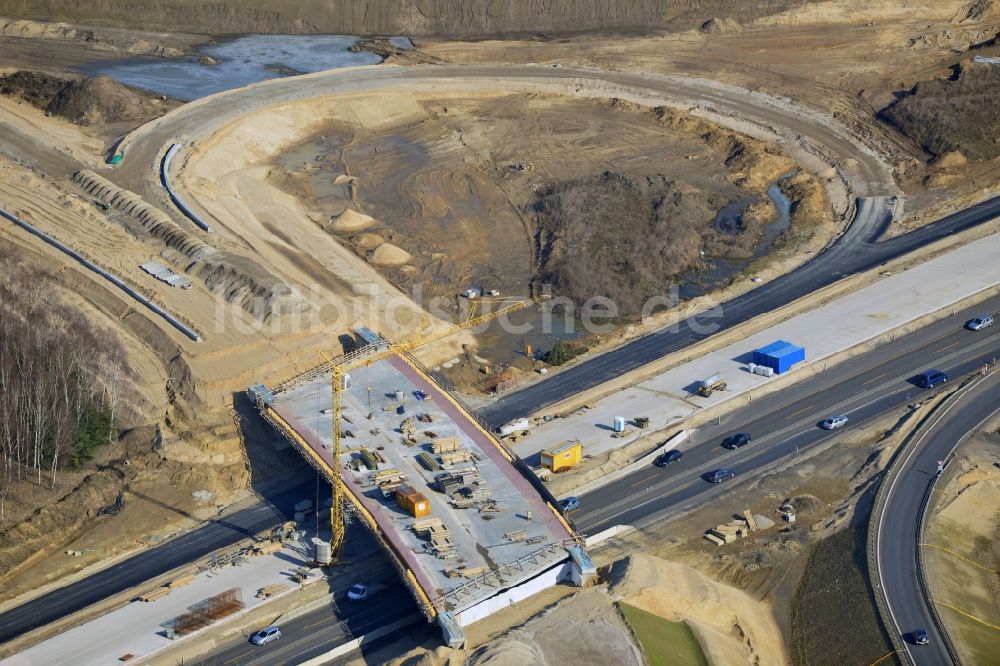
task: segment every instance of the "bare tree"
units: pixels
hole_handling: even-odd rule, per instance
[[[0,455],[3,459],[0,477],[0,523],[4,522],[7,499],[12,483],[29,477],[41,485],[45,475],[54,486],[59,470],[68,464],[79,465],[89,458],[98,445],[114,441],[117,436],[116,418],[120,410],[120,396],[128,375],[125,352],[115,336],[105,331],[98,331],[87,319],[54,296],[54,284],[50,277],[21,263],[11,250],[0,250]]]

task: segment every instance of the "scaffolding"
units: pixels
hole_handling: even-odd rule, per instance
[[[174,618],[172,625],[173,632],[177,635],[181,636],[192,633],[211,624],[220,619],[236,613],[244,608],[244,604],[240,588],[232,588],[195,605],[189,612]]]

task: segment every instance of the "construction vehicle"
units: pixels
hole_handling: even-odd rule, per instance
[[[383,338],[371,340],[365,347],[338,358],[332,358],[320,351],[331,371],[332,411],[332,460],[341,462],[343,454],[343,439],[345,435],[343,424],[343,392],[351,386],[350,371],[363,366],[369,366],[379,360],[393,356],[405,354],[426,344],[440,340],[453,334],[546,300],[550,295],[544,294],[528,299],[522,300],[494,312],[470,318],[445,330],[403,343],[393,343]],[[331,526],[330,548],[332,560],[336,560],[342,547],[346,529],[344,517],[345,488],[339,473],[332,486],[333,499],[330,510]]]
[[[710,397],[714,391],[719,391],[726,390],[727,385],[721,373],[716,373],[708,378],[700,382],[697,389],[697,394],[703,397]]]

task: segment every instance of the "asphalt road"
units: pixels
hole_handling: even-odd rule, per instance
[[[287,520],[295,503],[314,494],[315,482],[312,477],[307,482],[269,498],[270,503],[262,502],[211,521],[199,527],[155,547],[148,549],[87,577],[51,591],[12,609],[0,614],[0,644],[137,586],[162,574],[191,563]]]
[[[546,379],[503,397],[480,411],[480,416],[493,427],[532,413],[640,367],[670,353],[683,349],[716,333],[783,306],[847,276],[869,270],[942,238],[968,229],[1000,215],[1000,196],[954,214],[906,234],[882,241],[877,241],[891,220],[888,198],[861,199],[855,221],[841,237],[813,259],[790,272],[722,304],[715,312],[719,316],[695,316],[570,367]]]
[[[332,603],[279,626],[282,634],[280,639],[264,646],[254,646],[249,641],[249,637],[233,640],[194,663],[200,666],[269,666],[281,664],[296,664],[326,653],[336,647],[380,627],[410,618],[414,623],[425,621],[410,594],[400,582],[394,571],[386,564],[380,571],[381,576],[370,582],[385,585],[363,602],[352,603],[346,599],[346,590],[354,581],[335,587]]]
[[[916,665],[939,666],[954,663],[943,637],[944,628],[937,626],[927,594],[917,573],[921,516],[937,477],[938,461],[946,461],[966,436],[974,432],[993,414],[1000,410],[1000,372],[995,374],[957,399],[938,421],[932,423],[901,463],[902,467],[889,492],[878,529],[876,555],[880,582],[895,627],[889,629],[898,633],[903,640],[909,662]],[[912,633],[917,628],[927,629],[929,642],[925,645],[913,644]],[[951,613],[949,609],[940,609],[940,613]]]
[[[963,322],[979,313],[1000,310],[1000,298],[995,298],[982,305],[956,314],[839,365],[782,391],[758,398],[716,422],[698,429],[695,443],[687,446],[682,460],[665,468],[649,466],[581,497],[581,507],[570,515],[579,530],[590,535],[617,524],[640,525],[674,515],[721,494],[744,477],[791,460],[811,448],[827,442],[837,434],[818,428],[818,422],[831,415],[848,415],[850,428],[877,418],[930,392],[911,381],[918,373],[935,366],[954,378],[973,371],[1000,355],[1000,325],[977,333],[962,328]],[[753,442],[733,452],[720,447],[722,438],[736,432],[750,432]],[[720,484],[709,484],[701,476],[717,467],[735,470],[737,478]]]

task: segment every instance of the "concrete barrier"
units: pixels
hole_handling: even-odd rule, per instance
[[[636,528],[630,525],[615,525],[593,535],[586,537],[585,544],[587,548],[598,545],[610,539],[618,536],[636,531]]]
[[[299,666],[321,666],[329,663],[333,660],[346,655],[360,648],[366,644],[390,634],[417,622],[423,620],[423,615],[414,614],[385,626],[380,627],[366,634],[348,641],[327,652],[300,663]]]
[[[165,155],[161,165],[161,180],[171,199],[176,206],[190,219],[198,226],[207,232],[211,232],[211,227],[206,223],[183,202],[173,188],[169,179],[169,170],[172,159],[179,151],[182,146],[176,143],[170,147]]]

